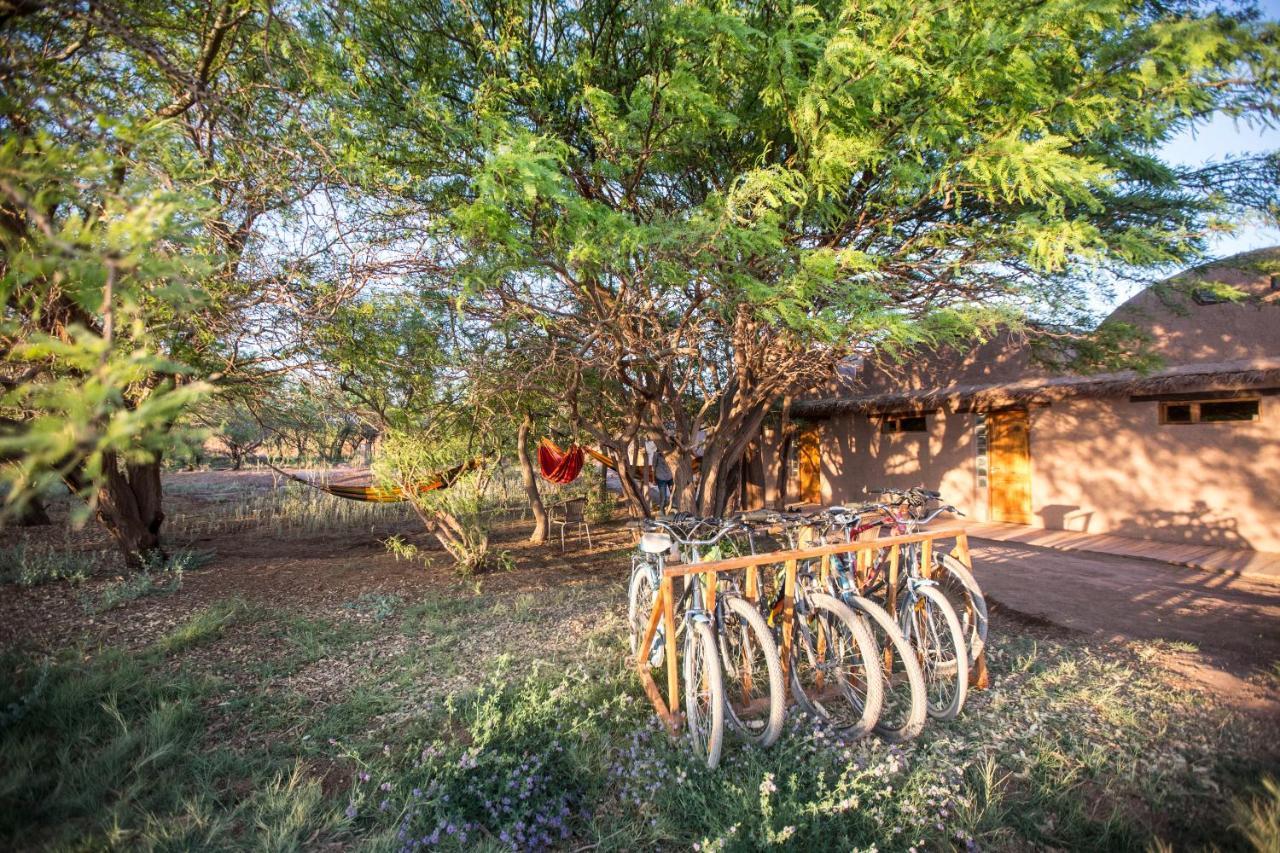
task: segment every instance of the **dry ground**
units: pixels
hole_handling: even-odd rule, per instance
[[[485,683],[517,685],[527,677],[570,679],[538,701],[553,703],[589,690],[556,715],[584,713],[605,740],[570,768],[560,786],[588,777],[584,762],[609,779],[597,803],[574,819],[573,846],[620,849],[700,843],[749,849],[780,841],[820,850],[830,838],[876,838],[882,849],[907,849],[907,835],[880,838],[879,821],[889,821],[939,848],[976,839],[994,848],[1095,846],[1138,849],[1158,839],[1206,841],[1231,819],[1226,805],[1277,767],[1275,733],[1280,705],[1276,596],[1273,592],[1169,574],[1137,561],[992,543],[975,548],[977,575],[993,599],[993,691],[975,696],[959,722],[931,729],[906,754],[867,740],[835,789],[847,795],[830,802],[823,775],[795,782],[745,848],[746,835],[785,759],[731,759],[717,776],[698,776],[682,751],[633,734],[629,752],[613,743],[646,715],[637,685],[619,668],[630,533],[616,523],[595,532],[595,546],[532,546],[524,540],[529,524],[513,518],[496,526],[495,543],[513,557],[512,568],[460,579],[410,518],[390,516],[360,528],[275,535],[271,526],[243,519],[202,529],[199,518],[236,518],[238,505],[277,486],[269,472],[218,472],[171,475],[166,484],[182,545],[212,555],[170,594],[145,595],[103,612],[87,614],[85,604],[120,580],[107,575],[77,583],[0,587],[0,648],[36,662],[76,650],[88,666],[108,649],[149,660],[150,678],[212,679],[195,697],[199,748],[260,767],[220,795],[213,814],[233,814],[231,839],[262,822],[264,769],[295,760],[318,788],[302,841],[394,848],[388,816],[403,815],[402,831],[432,830],[417,808],[417,774],[464,766],[490,735],[492,723],[455,703]],[[899,784],[913,799],[864,805],[864,825],[847,820],[848,794],[901,770],[905,762],[917,769]],[[40,818],[25,846],[96,845],[102,837],[65,828],[99,820],[74,813]],[[691,824],[691,800],[659,797],[670,779],[693,773],[697,797],[732,787],[735,806]],[[480,752],[499,765],[561,746],[546,722],[535,725],[525,746]],[[92,526],[70,535],[59,526],[33,533],[60,547],[93,549],[107,544]],[[395,534],[419,545],[426,559],[397,560],[380,541]],[[387,775],[390,796],[363,793],[361,767]],[[809,756],[814,737],[794,728],[787,748]],[[143,847],[173,846],[139,830],[126,837]],[[436,841],[453,812],[436,802]],[[497,838],[504,814],[475,825]],[[528,717],[522,692],[507,723]],[[623,704],[595,710],[584,705],[610,696]],[[208,818],[179,819],[183,833]],[[405,745],[419,759],[397,759]],[[110,820],[130,823],[127,809]]]

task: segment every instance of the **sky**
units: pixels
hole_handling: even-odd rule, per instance
[[[1280,129],[1251,127],[1219,115],[1210,123],[1192,132],[1184,132],[1169,142],[1163,149],[1164,158],[1170,162],[1190,166],[1197,166],[1235,156],[1269,152],[1280,148]],[[1280,244],[1280,229],[1249,225],[1244,227],[1235,235],[1218,237],[1211,243],[1211,253],[1222,256]],[[1275,0],[1275,5],[1280,6],[1280,0]]]
[[[1198,166],[1236,156],[1269,152],[1280,149],[1280,129],[1252,127],[1220,115],[1207,125],[1183,133],[1171,140],[1161,151],[1168,162],[1189,166]],[[1219,235],[1210,241],[1209,251],[1212,256],[1224,257],[1243,252],[1280,245],[1280,228],[1246,224],[1235,235]],[[1257,0],[1257,6],[1265,20],[1280,20],[1280,0]],[[1138,284],[1128,288],[1119,288],[1109,308],[1122,301],[1139,288]],[[1152,274],[1153,279],[1163,278],[1163,274]]]
[[[1167,159],[1176,163],[1193,166],[1224,159],[1228,156],[1272,151],[1280,148],[1280,130],[1273,128],[1262,129],[1239,124],[1229,118],[1219,116],[1212,122],[1193,133],[1187,131],[1171,141],[1163,150]],[[1222,236],[1213,241],[1211,248],[1213,255],[1224,256],[1280,244],[1280,229],[1249,226],[1232,236]],[[1280,21],[1280,0],[1255,0],[1264,20]]]

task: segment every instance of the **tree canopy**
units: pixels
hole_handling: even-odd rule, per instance
[[[583,391],[566,400],[571,420],[594,426],[596,440],[650,438],[669,454],[689,506],[723,509],[742,450],[778,398],[826,379],[840,359],[971,338],[1034,317],[1074,321],[1105,274],[1180,264],[1203,252],[1207,230],[1247,208],[1275,213],[1276,158],[1259,158],[1184,170],[1161,161],[1160,143],[1217,113],[1270,124],[1277,116],[1276,26],[1249,12],[1201,12],[1198,5],[1126,2],[725,4],[704,2],[423,4],[392,1],[335,12],[329,24],[346,35],[334,57],[354,83],[354,119],[367,143],[373,188],[402,200],[434,249],[418,280],[429,291],[460,287],[467,311],[509,335],[546,339],[548,383]],[[694,482],[687,459],[702,450],[702,476]]]
[[[528,431],[531,410],[612,453],[642,510],[626,449],[648,439],[669,457],[682,507],[718,513],[733,499],[746,446],[787,399],[827,381],[845,358],[892,359],[908,349],[982,337],[1007,324],[1070,343],[1077,362],[1119,362],[1139,355],[1119,329],[1092,330],[1087,315],[1110,279],[1183,265],[1206,252],[1209,234],[1250,217],[1278,215],[1276,155],[1183,168],[1161,160],[1163,143],[1220,115],[1273,127],[1279,103],[1278,27],[1251,8],[1123,0],[761,3],[485,1],[467,3],[187,0],[181,3],[15,4],[0,10],[4,59],[0,75],[0,280],[5,454],[16,496],[53,477],[70,482],[109,525],[159,529],[158,466],[181,413],[218,387],[307,370],[355,417],[376,428]],[[157,544],[135,532],[122,539],[128,549]]]

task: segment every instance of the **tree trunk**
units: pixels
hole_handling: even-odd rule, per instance
[[[129,568],[140,568],[167,557],[160,543],[160,530],[165,518],[162,507],[161,463],[159,459],[146,463],[121,465],[114,454],[107,454],[104,460],[105,480],[98,492],[96,515],[121,549]]]
[[[784,396],[781,419],[775,441],[776,451],[774,458],[774,481],[775,485],[774,502],[774,509],[781,511],[785,510],[787,482],[787,460],[790,450],[790,443],[794,429],[790,416],[792,398],[790,394]]]
[[[545,543],[548,538],[549,527],[546,509],[541,498],[536,475],[528,448],[529,434],[534,424],[531,414],[526,413],[518,431],[518,454],[523,483],[533,514],[535,526],[529,540],[535,543]]]

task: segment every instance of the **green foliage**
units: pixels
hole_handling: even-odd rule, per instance
[[[356,599],[343,604],[344,609],[367,615],[376,621],[382,621],[395,614],[398,609],[403,605],[403,599],[399,596],[394,594],[374,593],[364,593]]]
[[[156,648],[166,653],[178,653],[212,641],[222,636],[227,628],[247,619],[253,610],[248,603],[241,599],[233,598],[217,602],[193,615],[158,642]]]
[[[598,487],[587,490],[586,498],[585,517],[592,524],[604,524],[612,520],[618,508],[618,499],[616,494],[610,490],[602,489]]]
[[[12,508],[51,480],[64,480],[93,507],[99,488],[174,451],[191,438],[177,424],[219,384],[259,379],[267,352],[274,368],[289,363],[296,345],[281,330],[342,300],[327,283],[335,274],[304,237],[279,238],[278,225],[307,221],[307,196],[319,190],[329,169],[322,142],[329,127],[318,81],[309,73],[310,46],[296,18],[258,3],[140,2],[112,5],[27,4],[7,11],[1,40],[9,73],[0,101],[0,296],[6,309],[0,317],[0,450]]]
[[[1263,851],[1280,849],[1280,784],[1272,777],[1268,776],[1261,779],[1261,789],[1255,797],[1237,800],[1234,810],[1237,825],[1244,836],[1255,851]]]
[[[6,341],[4,371],[15,378],[0,396],[0,412],[21,427],[0,432],[0,455],[21,461],[0,471],[10,486],[10,504],[41,491],[74,470],[84,481],[97,482],[116,456],[126,462],[146,462],[172,445],[177,437],[163,428],[210,389],[165,350],[166,337],[176,332],[179,312],[201,301],[195,282],[209,271],[210,259],[194,251],[198,239],[191,223],[204,212],[202,201],[175,193],[147,175],[114,187],[114,164],[103,150],[61,145],[46,137],[25,140],[17,136],[0,145],[0,171],[10,183],[7,204],[25,210],[33,223],[20,240],[0,234],[6,263],[0,269],[0,297],[10,309],[0,319],[0,337]],[[100,188],[95,206],[76,210],[84,186]],[[164,129],[134,140],[144,149],[167,137]],[[69,215],[56,222],[47,220],[36,211],[70,209]]]
[[[279,769],[265,756],[244,756],[205,741],[211,720],[203,704],[216,694],[213,681],[160,669],[156,654],[107,651],[94,656],[74,654],[43,664],[6,654],[0,661],[0,707],[24,703],[25,713],[5,716],[0,727],[0,841],[7,847],[47,846],[60,848],[229,849],[245,845],[246,834],[266,849],[295,849],[321,833],[338,838],[343,820],[338,808],[324,798],[320,781],[306,776],[298,766]],[[229,800],[226,792],[240,789],[250,779],[254,787]]]
[[[454,560],[456,571],[465,576],[484,568],[493,556],[489,546],[490,511],[495,507],[488,493],[490,463],[486,461],[476,468],[459,475],[449,487],[423,491],[419,487],[436,481],[443,473],[474,458],[478,451],[463,441],[443,433],[413,434],[397,432],[387,436],[380,446],[373,470],[378,479],[387,486],[402,488],[431,534],[435,536]]]
[[[393,554],[397,561],[403,559],[412,561],[418,557],[420,553],[418,547],[414,544],[405,540],[397,535],[386,538],[383,543],[389,553]]]
[[[671,452],[688,452],[706,429],[700,508],[717,513],[746,439],[783,395],[815,387],[851,353],[879,359],[908,349],[967,343],[1002,323],[1086,338],[1091,298],[1113,272],[1168,268],[1196,257],[1222,219],[1276,211],[1275,163],[1259,158],[1192,171],[1161,162],[1159,145],[1219,112],[1267,125],[1278,117],[1277,24],[1184,2],[1155,6],[1122,0],[1063,0],[1042,4],[837,2],[792,6],[646,1],[637,6],[490,1],[462,6],[393,1],[347,18],[330,62],[352,79],[350,118],[360,131],[367,186],[404,200],[441,248],[412,281],[429,301],[460,286],[467,318],[512,352],[533,354],[508,387],[532,387],[601,442],[668,429]],[[1111,327],[1097,344],[1113,362],[1126,351]]]

